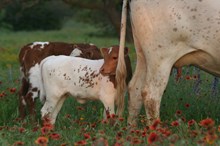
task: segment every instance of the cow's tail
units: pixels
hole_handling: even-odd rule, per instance
[[[44,103],[46,99],[46,94],[44,86],[43,72],[43,68],[44,64],[47,59],[45,59],[41,61],[40,66],[40,79],[39,84],[40,82],[39,86],[40,84],[40,99],[41,103]]]
[[[127,73],[126,71],[126,67],[125,63],[124,54],[125,42],[126,28],[127,10],[127,0],[123,0],[122,14],[121,19],[121,27],[120,38],[119,53],[118,62],[116,72],[117,90],[117,96],[116,100],[117,108],[117,112],[118,116],[122,116],[124,109],[124,97],[126,86],[126,81],[125,83]]]

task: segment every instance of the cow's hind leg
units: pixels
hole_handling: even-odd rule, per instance
[[[60,99],[57,104],[56,107],[52,113],[51,112],[51,116],[53,120],[52,122],[51,120],[51,123],[55,123],[57,116],[62,107],[63,104],[66,98],[66,96],[64,96],[61,98]]]
[[[26,104],[25,97],[28,91],[29,86],[29,82],[23,77],[21,82],[21,86],[19,90],[19,117],[22,119],[24,119],[26,115],[26,113],[25,109],[27,102]]]
[[[133,76],[129,84],[128,90],[129,90],[128,110],[129,111],[128,122],[128,124],[133,126],[137,125],[137,118],[143,103],[141,95],[141,90],[143,86],[143,82],[145,79],[146,69],[145,58],[143,54],[143,52],[134,35],[134,39],[137,56],[137,62],[135,71]]]
[[[147,66],[147,72],[144,86],[141,92],[141,95],[143,99],[146,113],[147,117],[147,125],[151,125],[153,122],[155,120],[161,117],[159,117],[161,99],[164,91],[166,87],[168,82],[169,76],[172,66],[168,66],[169,63],[167,63],[164,61],[160,65],[150,64],[150,62]]]
[[[45,118],[48,119],[51,124],[54,124],[55,122],[55,118],[54,120],[52,115],[53,113],[56,109],[55,109],[59,101],[59,99],[57,98],[52,99],[54,98],[52,98],[48,98],[48,96],[41,110],[41,116],[43,121]]]

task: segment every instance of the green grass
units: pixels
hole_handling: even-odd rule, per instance
[[[58,41],[78,43],[86,42],[95,44],[99,47],[107,47],[118,43],[118,36],[112,37],[104,36],[100,37],[101,31],[97,28],[83,24],[69,21],[61,31],[52,31],[16,32],[4,31],[0,33],[0,64],[0,93],[5,92],[6,96],[0,98],[0,145],[12,145],[19,141],[24,142],[24,144],[29,146],[36,145],[35,141],[38,137],[42,136],[49,139],[48,145],[53,146],[64,144],[72,145],[82,140],[86,141],[88,145],[107,140],[110,146],[117,142],[126,145],[132,145],[132,143],[139,143],[139,145],[146,145],[148,138],[153,131],[157,134],[157,138],[156,145],[169,145],[173,143],[175,145],[197,145],[198,141],[204,144],[211,144],[210,140],[203,140],[203,138],[212,135],[220,136],[219,132],[217,128],[220,122],[220,113],[219,99],[220,93],[213,97],[211,93],[212,76],[201,71],[201,76],[202,82],[199,86],[200,90],[200,94],[196,94],[192,91],[197,80],[186,80],[184,71],[183,78],[177,83],[171,74],[168,85],[163,97],[161,105],[161,120],[163,121],[156,130],[147,130],[144,120],[146,119],[144,109],[141,110],[141,114],[138,119],[139,123],[139,127],[132,131],[127,130],[126,118],[128,114],[127,108],[125,111],[124,121],[119,121],[114,127],[109,119],[105,124],[102,120],[103,106],[99,101],[92,101],[88,102],[84,105],[77,103],[75,99],[69,98],[65,101],[56,123],[56,129],[45,134],[41,133],[41,128],[40,111],[38,114],[38,121],[34,124],[30,122],[28,118],[23,121],[17,120],[18,112],[18,97],[17,93],[11,93],[10,88],[15,88],[19,89],[20,84],[19,79],[19,65],[17,59],[20,47],[28,43],[36,41]],[[208,117],[216,121],[214,126],[207,128],[202,127],[199,122]],[[129,53],[131,58],[133,67],[135,66],[135,52],[132,44],[127,44],[131,48]],[[171,131],[171,136],[165,136],[161,133],[161,128]],[[61,136],[58,141],[50,137],[51,133],[57,133]],[[193,118],[196,122],[192,127],[187,127],[187,122]],[[180,125],[176,127],[170,124],[177,119]],[[37,99],[37,112],[42,107],[41,103]],[[84,133],[88,133],[92,137],[85,140]],[[219,144],[219,138],[214,139],[215,146]],[[190,67],[190,76],[195,75],[194,71]],[[192,134],[193,130],[197,132],[197,136],[193,137]],[[176,111],[181,111],[182,113],[177,115]],[[218,91],[220,90],[220,86],[218,85]],[[187,103],[190,107],[185,107]],[[185,121],[180,120],[185,118]]]

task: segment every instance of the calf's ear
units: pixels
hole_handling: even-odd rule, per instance
[[[128,55],[129,49],[130,48],[126,47],[125,46],[124,53],[125,56]]]
[[[88,59],[92,59],[94,54],[93,53],[92,51],[88,51],[87,53],[86,51],[86,58]]]
[[[106,54],[108,52],[108,48],[101,48],[101,50],[102,54]]]

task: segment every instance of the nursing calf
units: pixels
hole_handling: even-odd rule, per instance
[[[115,81],[115,74],[103,75],[103,70],[101,69],[105,59],[95,60],[90,60],[81,58],[65,56],[50,56],[43,60],[40,66],[41,70],[41,76],[42,80],[40,92],[40,96],[41,100],[45,100],[45,103],[42,109],[41,108],[42,117],[46,117],[50,119],[51,123],[54,124],[57,116],[67,96],[67,95],[71,95],[76,98],[77,102],[83,103],[89,100],[100,100],[103,104],[105,108],[104,115],[105,118],[105,111],[107,111],[111,114],[115,113],[114,104],[116,97],[116,87],[117,85]],[[103,52],[104,58],[108,57],[112,54],[109,50],[110,54]],[[110,48],[116,52],[119,48],[117,46]],[[105,52],[106,48],[101,50]],[[115,65],[117,65],[117,61],[116,59]],[[129,64],[130,69],[132,64]]]
[[[38,97],[39,87],[39,80],[40,80],[38,75],[40,72],[39,63],[45,58],[52,55],[68,55],[77,56],[90,59],[98,59],[102,58],[101,52],[100,51],[95,45],[89,44],[74,44],[59,42],[36,42],[28,44],[21,48],[19,55],[19,59],[21,74],[21,78],[22,84],[20,88],[19,95],[19,115],[22,119],[25,117],[26,113],[25,109],[27,108],[30,114],[33,116],[35,115],[35,98]]]

